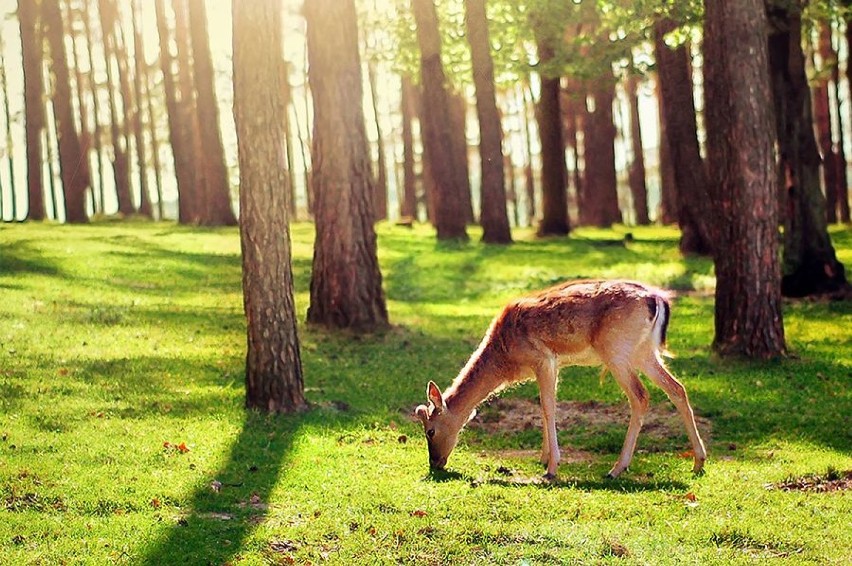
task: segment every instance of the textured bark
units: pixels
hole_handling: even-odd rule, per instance
[[[413,132],[412,123],[417,114],[415,106],[415,88],[410,77],[406,75],[402,76],[401,97],[402,138],[403,146],[403,192],[400,204],[400,217],[417,220],[417,203]]]
[[[540,98],[536,113],[541,145],[542,171],[542,216],[537,232],[539,236],[555,236],[567,235],[570,230],[567,208],[566,173],[560,109],[560,89],[558,77],[543,76],[541,77]],[[545,63],[553,58],[553,51],[551,47],[539,41],[538,50],[540,62]]]
[[[617,184],[617,177],[615,169],[615,151],[614,147],[616,131],[613,119],[614,79],[611,67],[590,83],[590,94],[595,103],[593,109],[587,105],[584,122],[584,160],[585,164],[582,196],[583,215],[592,226],[608,227],[615,223],[622,223],[622,216],[618,205]]]
[[[713,229],[713,212],[710,208],[709,188],[706,170],[699,149],[689,54],[684,44],[673,50],[664,44],[664,36],[678,26],[673,20],[661,19],[654,23],[655,50],[660,84],[662,114],[675,178],[678,211],[677,215],[682,234],[680,249],[684,254],[711,254],[715,237]]]
[[[45,219],[45,209],[42,167],[42,133],[45,123],[45,115],[43,103],[44,88],[42,68],[43,64],[42,43],[40,30],[38,4],[31,0],[18,0],[18,14],[22,47],[24,95],[25,138],[26,146],[28,211],[27,218],[39,221]],[[13,217],[16,217],[15,201],[13,200]]]
[[[506,207],[506,191],[503,164],[502,141],[502,127],[496,103],[493,64],[491,57],[485,6],[485,0],[465,0],[465,17],[468,40],[470,46],[476,97],[477,116],[479,121],[481,174],[480,220],[483,230],[483,242],[506,244],[512,241]]]
[[[707,130],[707,156],[720,227],[715,262],[717,280],[716,293],[714,348],[723,355],[740,355],[763,359],[781,356],[786,352],[781,310],[780,273],[778,258],[778,206],[773,133],[773,120],[765,35],[766,23],[762,0],[718,0],[706,6],[704,36],[705,110],[708,123],[715,126]]]
[[[294,304],[288,212],[289,196],[281,147],[284,142],[283,115],[286,109],[280,96],[283,80],[278,59],[268,55],[282,50],[280,0],[235,0],[233,6],[233,46],[234,114],[237,134],[240,171],[240,230],[242,247],[244,306],[247,319],[246,407],[271,412],[291,412],[306,409]]]
[[[435,7],[432,0],[410,0],[416,23],[420,57],[421,82],[423,90],[421,104],[421,129],[424,145],[424,153],[428,159],[434,192],[432,201],[434,208],[432,218],[439,240],[457,239],[467,240],[466,224],[468,215],[462,193],[464,189],[459,182],[459,161],[454,138],[451,101],[445,85],[446,81],[441,59],[440,38]]]
[[[377,243],[373,225],[372,180],[362,102],[362,81],[354,0],[307,0],[304,9],[307,25],[309,76],[314,105],[314,131],[312,152],[314,204],[316,233],[308,315],[308,322],[338,328],[369,331],[387,327],[388,319],[377,256]]]
[[[826,203],[826,219],[828,223],[837,223],[837,198],[838,194],[837,157],[833,147],[829,94],[830,74],[825,73],[830,65],[837,64],[831,46],[831,26],[822,21],[819,26],[818,51],[822,60],[822,66],[816,82],[813,86],[813,106],[814,120],[818,144],[822,159],[823,182],[825,191]]]
[[[630,110],[630,131],[632,154],[632,159],[629,170],[629,186],[633,200],[636,225],[650,225],[647,197],[646,175],[640,118],[638,94],[639,80],[635,75],[630,75],[627,84],[628,98]]]
[[[203,197],[199,203],[199,223],[210,226],[236,225],[237,221],[231,205],[230,187],[219,123],[219,111],[214,85],[214,73],[209,44],[205,0],[189,0],[190,35],[193,67],[193,84],[197,99],[197,121],[199,128],[200,153],[196,155],[199,165],[203,170]]]
[[[820,185],[820,157],[814,134],[810,91],[805,71],[805,59],[801,44],[801,13],[796,9],[778,5],[770,11],[769,61],[775,107],[777,135],[781,158],[781,165],[785,180],[784,203],[784,241],[782,291],[785,296],[803,296],[837,291],[847,287],[844,266],[837,261],[827,228],[824,197]]]
[[[85,157],[81,150],[80,141],[76,130],[70,83],[70,76],[64,38],[64,28],[59,0],[42,0],[42,14],[45,33],[49,45],[51,68],[55,83],[53,101],[54,113],[57,124],[57,136],[60,159],[60,170],[65,198],[67,223],[83,223],[88,222],[85,205],[85,196],[90,184],[85,169],[81,169],[80,164]]]

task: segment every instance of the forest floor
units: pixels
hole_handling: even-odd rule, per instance
[[[294,267],[306,393],[313,410],[297,416],[270,417],[243,410],[245,335],[237,229],[185,228],[166,223],[103,223],[80,227],[40,224],[0,225],[0,564],[509,564],[608,563],[679,564],[748,563],[767,557],[786,563],[852,564],[849,519],[852,515],[852,303],[826,300],[784,301],[784,320],[790,356],[770,363],[721,360],[712,354],[714,277],[709,260],[679,256],[676,231],[665,228],[580,230],[570,238],[536,240],[529,231],[517,230],[515,245],[436,244],[430,228],[379,225],[379,248],[392,329],[372,336],[329,332],[302,324],[308,302],[313,226],[293,226]],[[664,393],[651,385],[651,414],[632,466],[617,480],[602,479],[620,451],[628,416],[628,404],[612,378],[600,384],[596,368],[567,368],[561,373],[559,439],[564,455],[557,482],[541,481],[535,385],[518,386],[489,403],[465,432],[444,473],[429,474],[422,428],[410,418],[430,379],[446,387],[481,339],[492,316],[512,297],[577,277],[626,277],[677,290],[669,332],[670,368],[685,383],[710,453],[704,476],[692,476],[687,437]],[[852,272],[852,228],[832,231],[839,257]]]

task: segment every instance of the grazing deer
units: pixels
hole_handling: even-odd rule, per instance
[[[618,280],[567,282],[534,295],[515,300],[505,307],[492,323],[480,345],[444,394],[432,380],[427,387],[428,406],[419,405],[414,413],[422,421],[426,435],[431,469],[442,469],[456,444],[460,430],[475,415],[477,406],[491,395],[512,384],[535,377],[539,386],[543,425],[542,463],[547,465],[546,478],[555,478],[560,458],[555,420],[558,368],[568,365],[603,365],[603,372],[610,371],[629,399],[631,414],[622,452],[608,475],[615,479],[630,464],[649,401],[648,393],[636,373],[640,371],[662,388],[675,405],[685,425],[694,453],[694,473],[700,473],[706,458],[706,450],[697,430],[685,388],[666,369],[661,356],[664,351],[670,306],[665,292],[638,283]]]

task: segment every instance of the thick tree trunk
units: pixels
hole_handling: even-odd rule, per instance
[[[506,206],[506,192],[503,165],[502,140],[502,127],[496,103],[493,66],[491,55],[485,6],[485,0],[465,0],[465,20],[471,54],[476,96],[477,115],[479,124],[481,173],[480,220],[483,230],[483,242],[504,244],[512,242]]]
[[[193,84],[197,99],[197,120],[199,127],[199,138],[201,151],[197,157],[203,170],[204,188],[204,202],[200,204],[200,223],[211,226],[236,225],[237,221],[232,208],[229,183],[224,150],[219,125],[219,113],[214,84],[214,73],[209,44],[205,0],[189,0],[190,35],[193,67]]]
[[[268,54],[281,52],[281,3],[277,0],[235,0],[233,7],[233,46],[234,114],[237,134],[240,171],[240,198],[244,304],[247,320],[246,407],[271,412],[292,412],[306,409],[294,302],[288,212],[288,191],[281,147],[284,142],[283,117],[286,108],[281,102],[282,79],[280,61]]]
[[[567,208],[566,173],[560,109],[560,91],[559,78],[541,75],[540,99],[536,114],[541,146],[542,170],[542,216],[537,232],[538,236],[556,236],[567,235],[570,230]],[[551,47],[540,42],[537,47],[540,61],[544,64],[553,58],[553,51]]]
[[[458,148],[454,137],[451,102],[446,87],[446,82],[441,57],[441,47],[437,16],[433,0],[410,0],[416,23],[420,56],[421,82],[423,89],[421,104],[421,130],[430,173],[434,183],[434,214],[432,218],[439,240],[457,239],[467,240],[466,224],[468,219],[468,209],[465,205],[466,200],[463,195],[464,188],[460,182]]]
[[[31,0],[18,0],[18,14],[22,47],[24,94],[25,138],[26,145],[28,209],[27,218],[38,221],[45,219],[45,209],[42,167],[42,132],[45,126],[45,115],[43,102],[44,86],[42,69],[43,65],[43,55],[40,20],[38,5]],[[13,218],[16,213],[13,199]]]
[[[706,170],[699,149],[689,54],[684,44],[673,50],[664,44],[664,36],[678,26],[673,20],[661,19],[654,23],[655,48],[660,84],[662,114],[674,171],[678,208],[677,216],[682,233],[680,248],[684,254],[710,254],[714,248],[713,214],[710,209],[709,188]]]
[[[594,108],[586,108],[584,124],[584,162],[585,162],[582,205],[589,224],[600,227],[608,227],[615,223],[622,223],[622,216],[618,205],[617,184],[617,177],[615,169],[615,151],[614,147],[616,130],[613,119],[614,78],[611,68],[591,83],[591,97],[594,102]]]
[[[629,170],[629,184],[634,206],[636,225],[650,225],[647,197],[646,175],[639,107],[639,81],[637,76],[631,74],[627,82],[628,99],[630,110],[630,128],[631,146],[633,155]]]
[[[388,319],[377,256],[377,242],[373,225],[372,180],[362,102],[362,81],[354,0],[307,0],[304,9],[307,25],[310,82],[314,105],[314,134],[312,152],[316,239],[310,290],[309,322],[339,328],[369,331],[387,327]]]
[[[59,0],[43,0],[42,12],[45,34],[50,47],[51,67],[55,81],[55,89],[53,101],[57,126],[57,135],[60,158],[60,172],[62,179],[66,205],[66,222],[71,223],[84,223],[88,221],[85,205],[85,198],[90,182],[80,164],[85,158],[81,151],[80,142],[76,129],[70,84],[70,76],[66,51],[64,28]]]
[[[740,355],[764,359],[783,355],[785,351],[779,280],[777,182],[775,166],[771,96],[767,67],[766,24],[762,0],[719,0],[707,4],[704,29],[705,75],[705,110],[708,123],[715,126],[707,130],[707,153],[720,229],[715,263],[717,280],[714,348],[723,355]]]
[[[805,71],[805,60],[801,45],[801,12],[776,5],[770,14],[769,60],[775,106],[777,135],[782,169],[786,183],[784,198],[785,205],[782,291],[785,296],[803,296],[837,291],[847,287],[844,266],[837,260],[827,229],[824,197],[821,190],[819,177],[820,157],[812,126],[813,120],[809,88]]]
[[[401,89],[401,108],[403,155],[403,193],[400,202],[400,216],[404,219],[409,218],[417,221],[417,202],[413,128],[413,121],[417,114],[415,103],[416,96],[411,78],[407,75],[403,75]]]

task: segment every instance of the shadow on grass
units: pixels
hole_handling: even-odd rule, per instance
[[[593,478],[559,477],[554,480],[549,480],[542,477],[519,477],[521,476],[476,478],[467,474],[452,470],[431,470],[425,479],[437,483],[464,482],[474,487],[482,485],[492,485],[515,488],[562,489],[572,489],[586,491],[608,491],[628,493],[659,491],[683,491],[689,488],[686,483],[667,479],[640,479],[628,477],[620,477],[614,480],[605,476]]]
[[[142,564],[154,565],[171,564],[225,564],[240,552],[246,539],[267,514],[271,493],[287,465],[286,461],[301,423],[301,416],[270,416],[248,411],[243,426],[225,462],[205,484],[197,487],[190,499],[186,515],[177,520],[162,539],[146,552]]]
[[[56,264],[45,257],[40,250],[30,244],[28,240],[18,240],[13,243],[0,244],[0,276],[16,277],[22,274],[32,274],[52,276],[62,275],[61,271]]]

